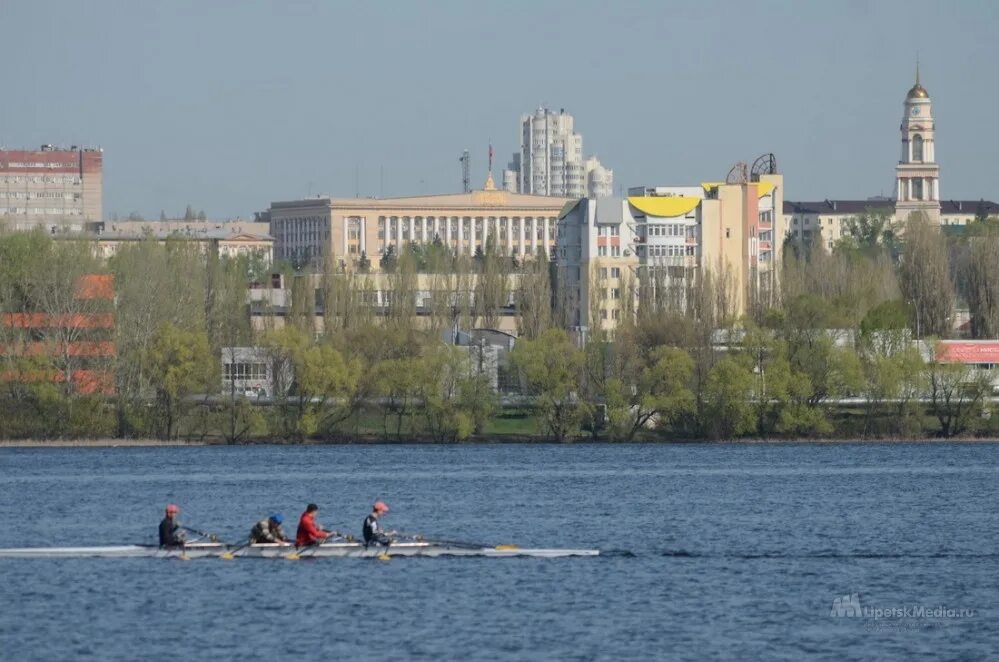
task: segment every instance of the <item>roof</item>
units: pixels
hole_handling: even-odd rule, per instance
[[[815,202],[785,201],[783,214],[861,214],[869,211],[883,211],[894,213],[895,209],[895,199],[874,198],[865,200],[826,200]],[[981,206],[988,215],[999,215],[999,203],[981,199],[979,200],[947,200],[941,201],[941,214],[945,215],[968,214],[976,214]]]
[[[466,193],[458,193],[389,198],[338,198],[326,196],[299,200],[271,202],[270,211],[301,208],[378,209],[416,210],[420,208],[461,210],[478,208],[487,209],[505,208],[536,209],[558,213],[571,198],[514,193],[503,190],[479,190]]]
[[[98,235],[91,237],[100,241],[140,241],[145,239],[162,240],[189,240],[193,241],[204,240],[237,241],[274,241],[273,237],[269,235],[250,233],[239,233],[222,230],[207,230],[194,233],[188,233],[177,231],[152,231],[147,228],[142,231],[136,232],[126,232],[122,231],[110,232],[104,232]]]
[[[886,211],[894,214],[895,206],[895,201],[891,199],[869,199],[867,200],[826,200],[815,202],[808,202],[784,201],[784,214],[861,214],[869,211]]]

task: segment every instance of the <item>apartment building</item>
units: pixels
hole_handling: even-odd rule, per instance
[[[102,219],[102,179],[103,149],[73,146],[66,149],[43,144],[39,150],[20,150],[0,149],[0,229],[15,230],[28,230],[41,227],[54,234],[60,232],[78,232],[90,228]]]
[[[768,300],[776,290],[781,251],[783,216],[776,213],[783,208],[783,178],[772,155],[765,155],[754,163],[751,175],[747,166],[735,167],[725,182],[705,182],[698,186],[630,188],[628,197],[577,201],[560,216],[556,254],[558,283],[571,326],[584,333],[596,325],[611,331],[624,315],[656,300],[672,297],[680,307],[687,305],[683,298],[696,279],[708,272],[726,278],[734,295],[733,314],[744,313],[755,299]]]

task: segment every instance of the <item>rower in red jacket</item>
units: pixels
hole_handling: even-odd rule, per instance
[[[315,514],[320,509],[315,503],[309,503],[305,511],[301,516],[297,531],[296,540],[296,545],[300,547],[305,546],[319,544],[324,541],[327,537],[338,535],[336,531],[326,531],[315,522]]]

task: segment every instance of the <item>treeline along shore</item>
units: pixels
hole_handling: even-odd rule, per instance
[[[520,440],[683,441],[702,440],[994,438],[999,435],[990,370],[937,360],[936,339],[964,336],[988,340],[999,335],[999,219],[980,218],[953,237],[915,216],[901,232],[876,215],[864,215],[830,251],[818,244],[786,244],[778,289],[750,295],[747,310],[735,310],[731,281],[725,271],[703,273],[678,288],[637,274],[621,297],[623,315],[612,331],[566,319],[567,299],[547,255],[519,262],[488,247],[474,256],[455,256],[438,244],[411,248],[383,263],[388,293],[374,301],[365,269],[346,271],[340,263],[266,266],[248,259],[220,257],[183,241],[131,241],[106,260],[96,255],[92,243],[38,233],[0,234],[0,438],[11,440],[143,440],[232,443],[295,442]],[[461,329],[495,328],[500,314],[516,320],[516,339],[490,376],[473,350],[450,343]],[[264,398],[249,396],[223,377],[224,354],[235,347],[252,348],[266,358],[274,389]],[[290,285],[290,301],[279,310],[251,310],[248,285],[282,271]],[[433,298],[416,307],[417,282],[435,281]],[[961,327],[954,322],[957,309],[967,310],[969,323]]]

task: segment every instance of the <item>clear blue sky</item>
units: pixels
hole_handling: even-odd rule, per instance
[[[319,193],[353,195],[357,168],[361,195],[439,193],[460,190],[459,153],[470,148],[476,187],[484,180],[487,144],[492,138],[499,172],[518,145],[518,117],[542,104],[574,113],[586,153],[596,153],[615,173],[615,186],[691,184],[724,177],[731,165],[773,151],[785,176],[787,198],[864,197],[892,191],[904,94],[912,84],[917,50],[922,63],[922,78],[934,101],[943,198],[999,198],[999,138],[993,122],[999,107],[999,2],[678,2],[509,0],[487,4],[469,1],[325,2],[83,1],[0,0],[5,90],[0,107],[0,145],[30,148],[42,143],[101,145],[105,151],[105,213],[177,214],[189,203],[215,217],[247,216],[274,201]]]

